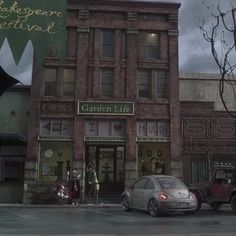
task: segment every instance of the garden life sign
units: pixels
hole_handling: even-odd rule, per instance
[[[66,17],[66,0],[0,0],[0,65],[5,72],[17,79],[24,84],[31,83],[33,60],[34,57],[36,63],[40,65],[43,61],[48,52],[52,48],[56,50],[58,58],[63,59],[65,53],[66,31],[65,23]]]

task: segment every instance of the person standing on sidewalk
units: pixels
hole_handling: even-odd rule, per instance
[[[71,177],[69,181],[69,196],[71,200],[72,205],[77,205],[79,204],[80,192],[80,176],[75,169],[74,171],[73,169]]]
[[[88,193],[90,199],[91,196],[91,194],[92,192],[95,197],[98,190],[99,190],[99,186],[97,177],[95,169],[93,164],[89,164],[88,167],[86,174],[87,179]]]

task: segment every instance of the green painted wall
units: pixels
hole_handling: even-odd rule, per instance
[[[11,134],[17,134],[22,135],[26,137],[27,135],[27,125],[28,119],[29,103],[29,99],[30,93],[29,88],[21,88],[17,89],[18,88],[7,91],[0,97],[0,133]]]

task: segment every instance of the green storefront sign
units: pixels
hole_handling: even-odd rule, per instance
[[[79,101],[78,104],[78,114],[83,115],[88,115],[86,114],[95,115],[134,115],[134,103],[132,102],[97,102],[83,101]]]

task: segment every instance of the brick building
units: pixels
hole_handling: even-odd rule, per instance
[[[165,173],[182,178],[182,166],[181,151],[179,87],[178,66],[178,11],[180,4],[175,2],[138,0],[133,1],[129,0],[110,1],[106,0],[68,0],[68,4],[66,24],[67,28],[67,50],[66,57],[63,63],[59,61],[55,50],[50,50],[42,68],[35,66],[31,91],[31,110],[29,124],[28,153],[25,168],[24,202],[48,202],[51,186],[58,181],[66,181],[68,171],[75,169],[82,175],[81,184],[82,201],[86,201],[86,168],[89,163],[94,163],[100,184],[100,197],[104,196],[108,199],[115,194],[119,196],[124,187],[130,184],[140,175],[155,173],[161,170]]]
[[[220,98],[218,87],[220,75],[218,74],[180,74],[180,89],[181,111],[182,143],[182,152],[184,167],[184,181],[187,184],[208,180],[214,162],[229,162],[235,166],[236,166],[236,120],[226,113]],[[236,108],[234,92],[230,84],[226,85],[224,91],[227,106],[229,110],[235,114]]]

